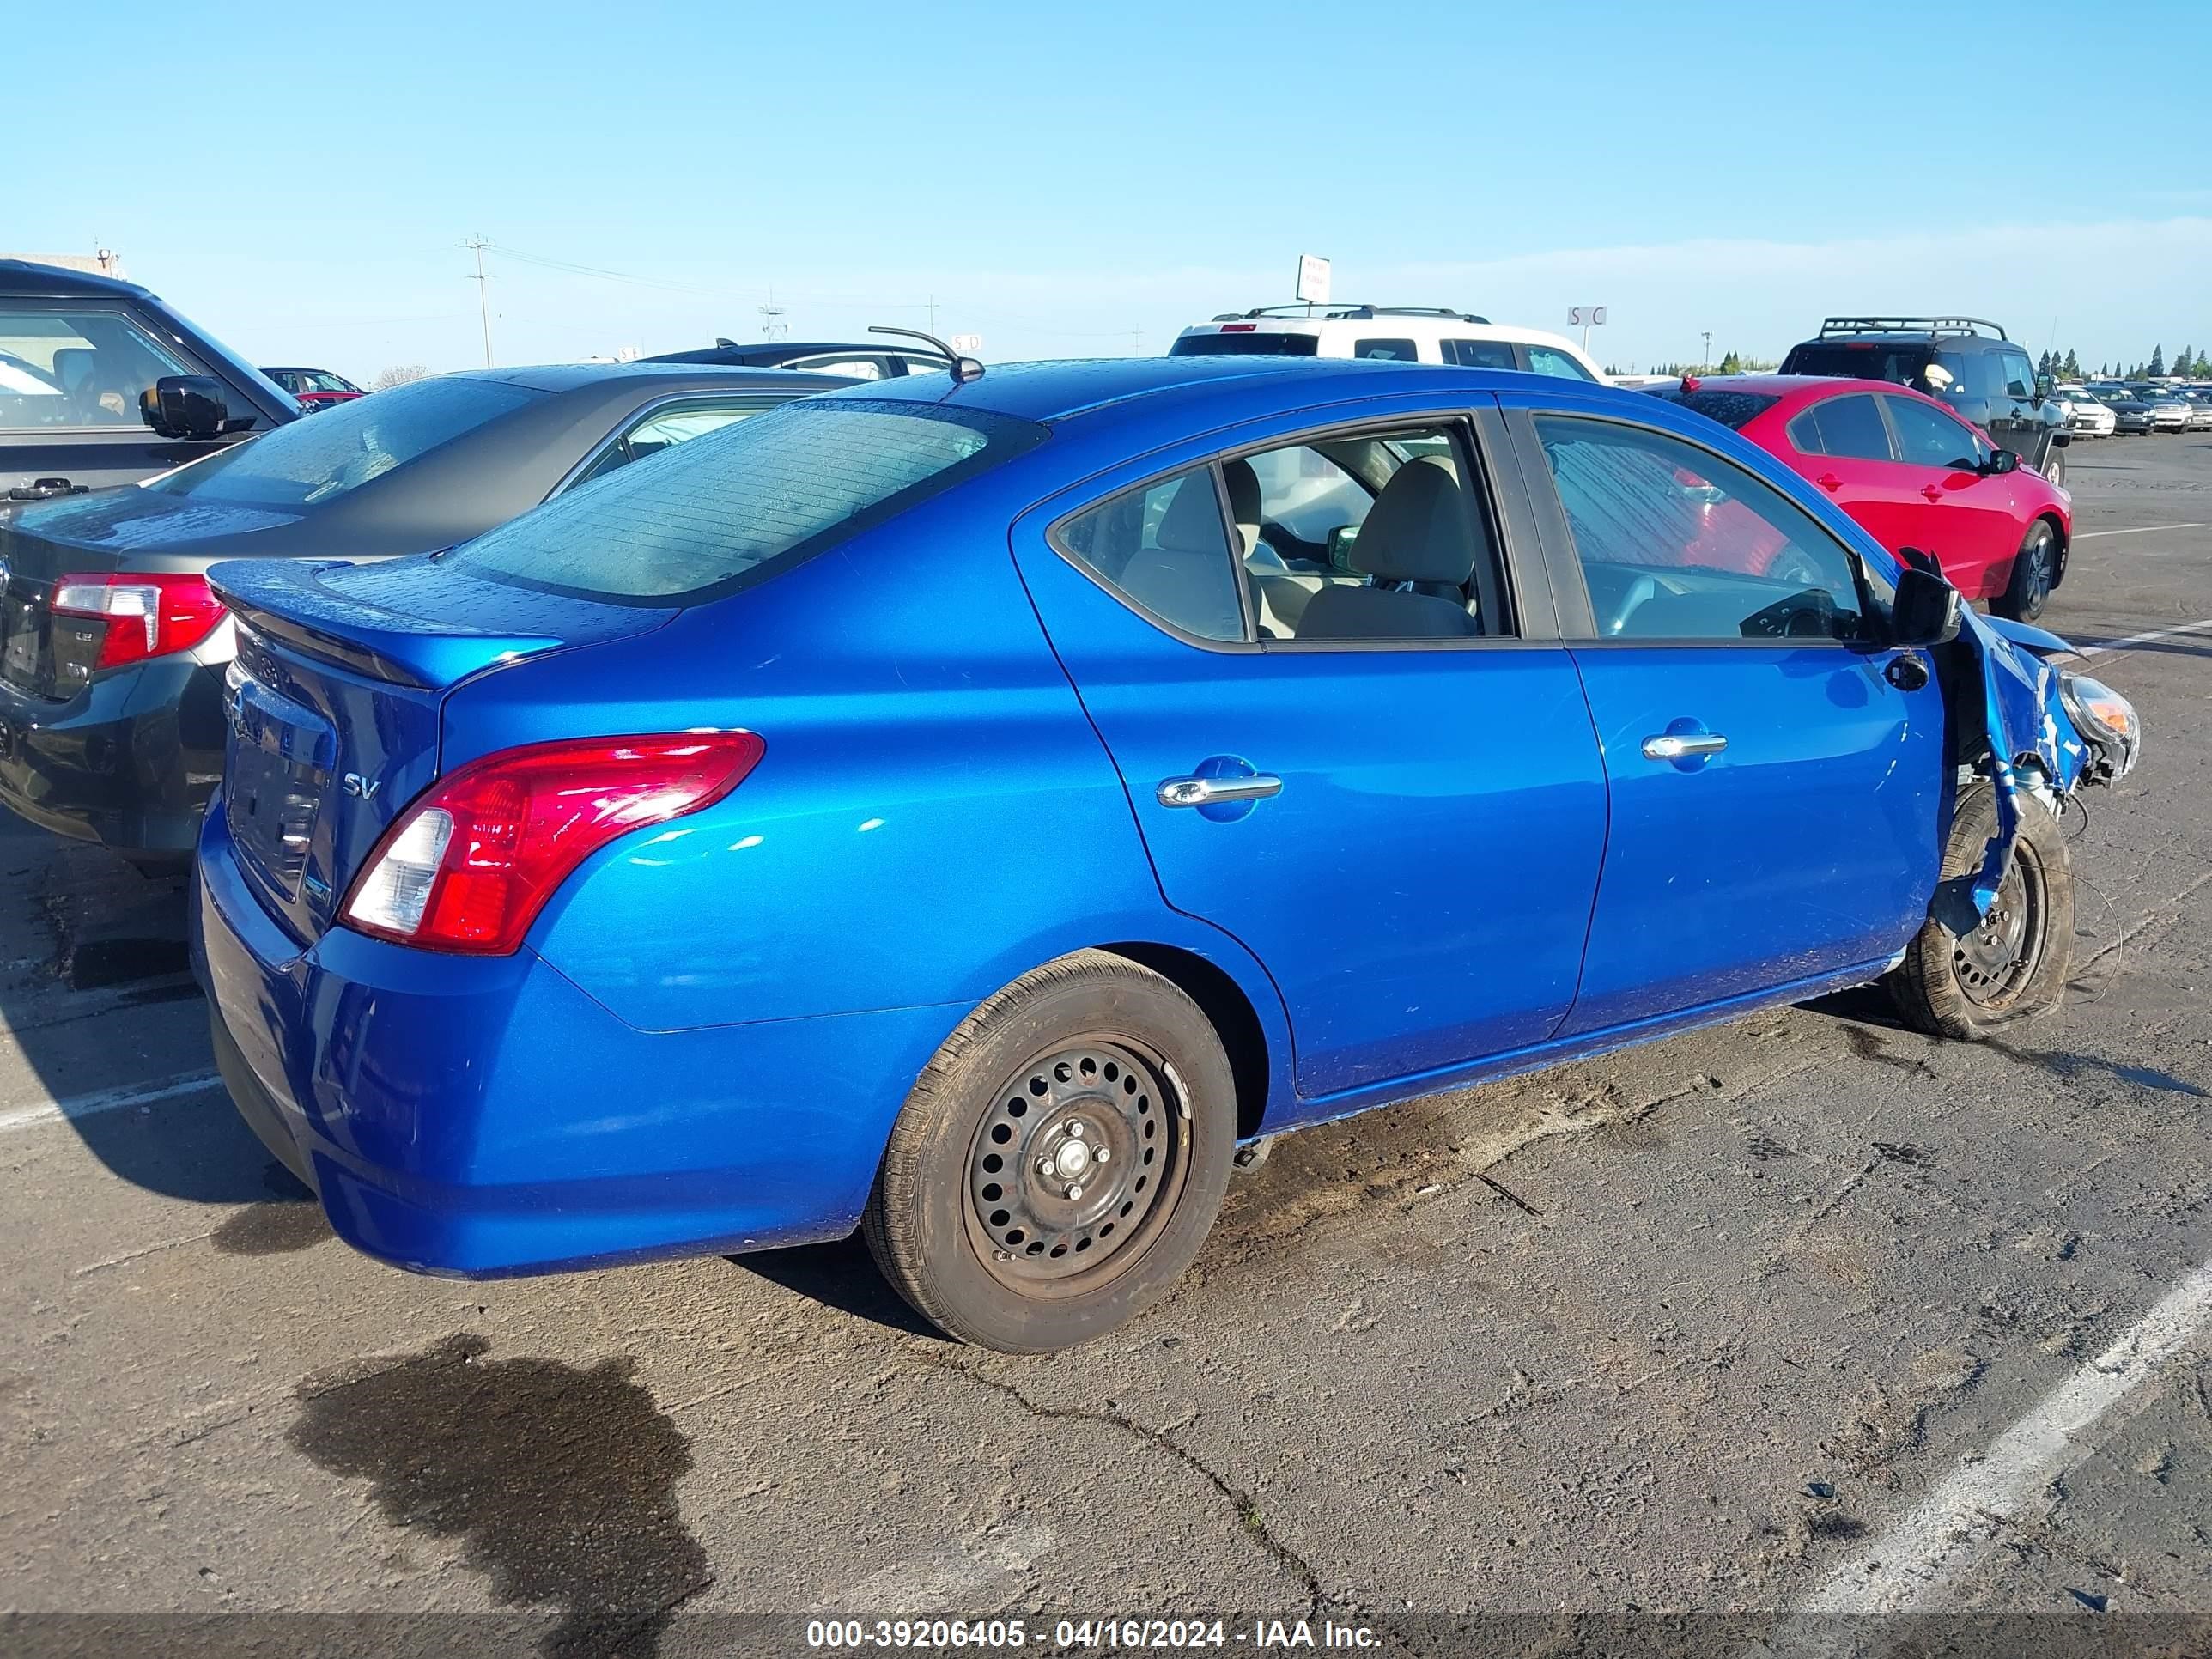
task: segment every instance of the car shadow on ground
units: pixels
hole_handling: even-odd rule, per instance
[[[121,1179],[160,1195],[204,1205],[305,1206],[306,1190],[281,1173],[216,1082],[201,995],[185,969],[185,883],[181,877],[148,878],[97,847],[64,842],[0,813],[0,1027],[10,1049],[0,1088],[0,1114],[37,1114],[58,1103],[67,1117],[66,1128],[30,1115],[15,1134],[74,1133],[100,1164]]]
[[[732,1264],[792,1292],[823,1304],[853,1316],[915,1335],[942,1340],[942,1334],[915,1312],[881,1276],[860,1234],[834,1243],[745,1254],[726,1258]]]

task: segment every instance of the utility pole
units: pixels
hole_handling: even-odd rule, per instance
[[[936,332],[934,297],[933,293],[926,295],[926,300],[928,319],[928,331],[933,336]]]
[[[485,248],[491,245],[478,232],[463,245],[475,252],[477,270],[472,279],[478,283],[485,365],[488,369],[494,366],[489,322],[488,287],[489,276],[484,268],[483,255]]]
[[[1701,369],[1710,369],[1711,366],[1711,331],[1705,331],[1701,335],[1704,349],[1704,354],[1699,366]]]
[[[756,308],[762,319],[762,334],[764,338],[773,339],[787,332],[787,325],[781,321],[787,308],[775,303],[772,285],[769,291],[769,302]]]

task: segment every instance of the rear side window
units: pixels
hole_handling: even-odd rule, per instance
[[[1080,565],[1128,601],[1182,633],[1214,641],[1240,641],[1245,636],[1242,602],[1227,525],[1211,467],[1200,467],[1113,498],[1070,520],[1057,532],[1060,544]]]
[[[337,498],[429,451],[545,394],[507,382],[457,376],[421,380],[334,405],[309,419],[291,422],[144,486],[161,492],[224,505],[299,507]]]
[[[1263,355],[1312,356],[1317,354],[1318,338],[1314,334],[1256,331],[1226,332],[1181,337],[1170,347],[1170,356],[1212,355]]]
[[[1446,339],[1441,343],[1446,361],[1461,366],[1516,371],[1519,367],[1510,342],[1470,339]]]
[[[1045,429],[1029,422],[978,412],[835,396],[796,402],[684,443],[649,466],[623,469],[465,544],[451,556],[453,563],[477,574],[614,602],[696,601],[714,597],[771,562],[820,550],[1029,447],[1043,437]]]
[[[1560,378],[1591,382],[1595,379],[1582,364],[1570,354],[1540,344],[1530,344],[1526,348],[1530,372]]]
[[[1820,454],[1841,459],[1893,459],[1888,434],[1872,395],[1856,394],[1825,401],[1803,412],[1790,422],[1789,431],[1793,443],[1802,454]]]
[[[1353,355],[1357,358],[1419,362],[1418,348],[1413,340],[1403,338],[1366,338],[1355,341]]]

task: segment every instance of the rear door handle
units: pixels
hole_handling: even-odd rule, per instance
[[[1933,503],[1941,501],[1944,492],[1940,487],[1930,484],[1923,487],[1920,492],[1925,499]]]
[[[1282,792],[1282,779],[1267,774],[1231,776],[1185,776],[1162,780],[1156,790],[1156,799],[1164,807],[1194,807],[1270,798]]]
[[[1642,741],[1641,750],[1646,758],[1656,761],[1674,761],[1689,757],[1713,755],[1727,750],[1729,740],[1724,735],[1708,732],[1667,733],[1650,737]]]

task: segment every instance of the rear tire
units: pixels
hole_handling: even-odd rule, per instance
[[[2018,622],[2032,623],[2042,614],[2056,580],[2057,562],[2057,537],[2049,522],[2039,518],[2031,526],[2014,559],[2006,590],[1990,602],[1990,609],[1999,616]]]
[[[1886,982],[1906,1023],[1930,1035],[1963,1040],[1986,1038],[2057,1008],[2069,975],[2075,917],[2069,849],[2057,821],[2034,798],[2021,795],[2018,833],[1991,911],[1976,924],[1968,890],[1996,828],[1996,797],[1990,783],[1977,781],[1960,797],[1944,857],[1936,911],[1952,910],[1962,933],[1931,914]]]
[[[1225,1192],[1238,1126],[1234,1081],[1224,1046],[1199,1006],[1164,976],[1107,951],[1082,951],[1031,971],[983,1003],[950,1036],[917,1081],[894,1126],[862,1223],[866,1243],[884,1277],[916,1310],[953,1338],[1011,1353],[1045,1353],[1093,1340],[1130,1319],[1181,1276],[1205,1240]]]

